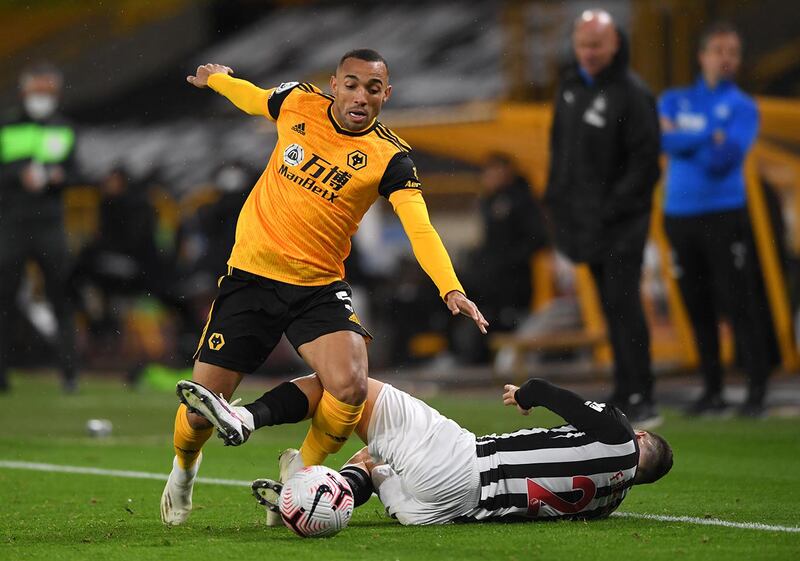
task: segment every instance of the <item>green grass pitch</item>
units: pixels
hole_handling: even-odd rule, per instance
[[[194,496],[195,510],[186,526],[163,528],[159,519],[159,502],[163,481],[64,473],[35,472],[0,467],[0,560],[150,560],[173,559],[225,561],[231,559],[302,560],[383,560],[472,559],[547,560],[572,559],[619,560],[800,559],[800,533],[746,529],[618,517],[590,523],[575,522],[465,525],[406,528],[385,517],[376,498],[356,511],[349,527],[331,540],[301,540],[287,529],[264,527],[264,513],[244,487],[197,484]],[[674,471],[658,484],[634,488],[619,510],[630,513],[707,518],[793,527],[800,527],[800,424],[796,419],[690,421],[668,411],[662,432],[676,451]],[[127,391],[116,381],[86,381],[79,395],[62,396],[54,379],[15,377],[15,392],[0,396],[0,461],[21,461],[167,474],[172,460],[171,433],[177,399],[172,394]],[[200,476],[245,480],[277,476],[276,457],[283,448],[300,444],[306,425],[261,430],[242,448],[224,448],[216,438],[208,444]],[[508,431],[524,426],[550,426],[558,419],[543,411],[525,419],[501,405],[499,390],[481,397],[452,396],[429,399],[430,403],[477,434]],[[109,418],[114,424],[113,436],[104,439],[87,437],[84,426],[89,418]],[[360,445],[354,438],[329,465],[337,467]],[[255,398],[261,392],[243,391],[243,398]]]

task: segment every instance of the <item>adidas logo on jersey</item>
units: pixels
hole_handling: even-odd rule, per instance
[[[298,133],[302,135],[305,135],[305,123],[299,123],[291,128],[291,130]]]

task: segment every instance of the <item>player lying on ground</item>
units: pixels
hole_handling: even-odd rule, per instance
[[[194,358],[193,379],[229,400],[243,377],[262,365],[284,334],[302,358],[317,373],[324,390],[300,452],[305,463],[319,464],[342,447],[360,418],[367,392],[367,339],[371,338],[353,310],[351,289],[344,280],[344,260],[350,251],[351,239],[368,208],[381,196],[388,199],[399,217],[419,263],[432,279],[451,314],[468,315],[484,334],[488,324],[478,309],[465,295],[444,246],[430,222],[409,146],[376,119],[391,93],[387,63],[377,52],[365,48],[345,53],[330,80],[331,96],[308,83],[289,82],[268,90],[232,77],[230,67],[206,63],[187,79],[194,87],[214,89],[247,114],[264,117],[277,123],[277,143],[263,173],[249,195],[238,218],[234,247]],[[213,431],[207,420],[180,407],[175,417],[173,467],[161,498],[161,520],[168,525],[182,524],[190,514],[193,484],[200,463],[202,447]],[[278,386],[271,398],[281,404],[270,421],[297,422],[305,417],[304,399],[291,384]]]
[[[507,434],[478,437],[418,399],[387,384],[369,378],[367,402],[355,432],[368,445],[351,459],[341,471],[352,487],[356,506],[364,503],[376,490],[388,513],[405,525],[414,525],[505,518],[536,519],[570,518],[590,519],[606,517],[617,508],[633,485],[656,482],[672,468],[672,450],[665,440],[652,432],[634,430],[618,408],[585,400],[574,393],[540,379],[531,379],[520,387],[505,385],[504,405],[515,406],[526,416],[534,406],[544,407],[561,416],[568,424],[550,428],[521,429]],[[181,382],[179,393],[190,408],[202,410],[225,438],[235,429],[243,433],[249,429],[241,422],[248,410],[234,406],[193,382]],[[291,381],[306,396],[310,418],[324,391],[316,375],[311,375]],[[298,454],[281,456],[285,478],[303,467]],[[278,482],[257,479],[253,488],[264,503],[269,491],[279,489]]]

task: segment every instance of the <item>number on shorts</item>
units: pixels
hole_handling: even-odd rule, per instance
[[[341,300],[345,302],[346,309],[352,313],[354,312],[352,305],[352,298],[348,295],[347,291],[340,291],[336,293],[336,297]]]

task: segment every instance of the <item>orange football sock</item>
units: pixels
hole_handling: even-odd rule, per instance
[[[364,403],[357,405],[344,404],[325,390],[313,416],[311,426],[300,449],[301,456],[305,466],[317,465],[322,464],[328,455],[339,451],[355,429],[364,408]]]
[[[192,428],[186,417],[187,409],[185,405],[181,404],[178,409],[175,420],[173,441],[176,455],[179,464],[183,469],[187,469],[192,466],[200,454],[202,447],[213,433],[213,427],[199,430]]]

